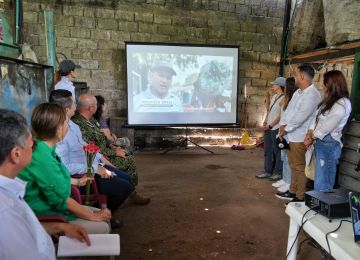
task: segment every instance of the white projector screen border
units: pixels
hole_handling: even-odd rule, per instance
[[[213,125],[233,125],[237,123],[239,46],[227,46],[188,44],[125,42],[126,64],[126,75],[128,114],[128,126],[190,126]]]

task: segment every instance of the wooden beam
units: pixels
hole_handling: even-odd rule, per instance
[[[296,55],[291,57],[288,57],[287,62],[289,64],[295,64],[308,62],[309,63],[316,62],[339,63],[349,63],[353,62],[355,54],[360,51],[360,41],[357,41],[348,43],[317,50],[301,54]]]
[[[46,36],[47,48],[47,52],[48,64],[54,67],[54,71],[56,68],[56,43],[54,25],[53,12],[45,9],[44,14],[45,24]]]

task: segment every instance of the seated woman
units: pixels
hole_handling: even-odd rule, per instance
[[[113,133],[110,131],[108,123],[106,118],[105,117],[105,113],[106,115],[107,108],[104,97],[100,95],[95,96],[95,97],[97,101],[97,109],[94,115],[93,116],[98,123],[99,123],[101,130],[105,135],[109,141],[113,144],[117,146],[121,146],[123,148],[130,148],[130,141],[127,137],[119,138]]]
[[[26,190],[24,198],[37,216],[58,215],[62,216],[71,223],[78,224],[84,227],[89,234],[100,233],[109,233],[110,229],[107,222],[111,217],[111,212],[107,209],[98,210],[93,208],[83,207],[70,197],[71,189],[69,172],[58,156],[55,151],[56,143],[62,140],[67,133],[68,127],[64,108],[57,104],[44,103],[37,106],[34,110],[32,115],[31,122],[33,133],[36,139],[33,150],[32,158],[32,162],[20,172],[19,178],[27,182]]]

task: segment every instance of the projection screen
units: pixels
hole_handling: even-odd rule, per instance
[[[126,42],[126,50],[128,113],[128,125],[209,125],[236,124],[237,120],[238,58],[239,50],[237,46],[184,45]]]

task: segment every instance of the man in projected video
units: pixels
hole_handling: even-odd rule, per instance
[[[175,70],[173,69],[172,65],[167,62],[163,61],[156,61],[149,70],[148,75],[148,81],[149,83],[147,89],[143,92],[139,94],[134,97],[134,112],[183,112],[182,104],[180,99],[175,95],[169,92],[172,84],[172,79],[176,74]]]

